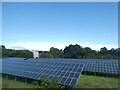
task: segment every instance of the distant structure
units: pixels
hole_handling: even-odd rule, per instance
[[[41,54],[41,52],[39,51],[35,51],[37,50],[33,51],[33,57],[36,58],[40,58]]]

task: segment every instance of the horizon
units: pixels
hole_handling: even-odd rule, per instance
[[[5,45],[4,45],[6,49],[19,50],[24,50],[37,51],[50,51],[50,48],[53,48],[51,47],[50,46],[49,50],[41,50],[33,49],[29,49],[22,47],[18,46],[7,48],[6,47]],[[66,47],[70,46],[69,45],[78,45],[82,47],[82,48],[86,48],[86,47],[84,47],[78,44],[69,44],[68,46],[66,46],[62,49],[57,48],[57,49],[62,50],[66,49],[64,48]],[[104,45],[103,47],[102,47],[98,50],[93,49],[91,47],[87,47],[89,48],[91,48],[91,50],[100,51],[101,48],[104,48]],[[119,47],[115,48],[111,48],[109,49],[106,47],[105,47],[107,50],[116,49],[120,48]],[[52,47],[54,48],[55,48],[57,47]]]
[[[52,3],[54,2],[49,3],[37,2],[38,3],[30,2],[21,2],[23,3],[17,2],[7,2],[9,3],[3,2],[2,7],[3,12],[2,10],[3,16],[2,14],[3,24],[3,40],[2,44],[6,46],[8,48],[22,47],[31,50],[38,50],[47,51],[52,47],[54,47],[60,49],[64,49],[66,45],[67,46],[71,44],[77,44],[83,47],[89,47],[94,50],[101,50],[99,49],[105,47],[108,49],[114,48],[118,48],[118,9],[117,2],[90,2],[92,3],[87,2],[83,3],[83,2],[76,3],[72,2],[71,3],[67,2],[60,3]]]

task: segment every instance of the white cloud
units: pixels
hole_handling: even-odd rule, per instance
[[[15,47],[10,47],[10,49],[21,50],[26,50],[26,48],[18,46],[13,46]]]
[[[81,42],[72,42],[74,43],[68,42],[58,42],[54,41],[48,42],[37,42],[27,41],[23,41],[25,42],[21,42],[11,43],[8,48],[13,47],[17,47],[15,46],[19,47],[17,46],[22,47],[23,47],[30,50],[40,50],[47,51],[52,47],[54,47],[60,49],[64,49],[66,45],[67,46],[71,44],[75,45],[73,44],[79,44],[81,46],[85,47],[89,47],[94,50],[98,50],[103,47],[107,47],[107,49],[116,48],[118,47],[117,43],[116,45],[102,44],[95,44],[87,42],[79,43]]]
[[[56,42],[52,41],[53,42],[33,42],[29,41],[25,41],[23,42],[19,42],[11,43],[8,48],[13,47],[14,47],[18,46],[23,47],[27,49],[34,50],[43,50],[48,51],[51,47],[55,47],[60,49],[64,49],[64,47],[69,45],[70,44]]]

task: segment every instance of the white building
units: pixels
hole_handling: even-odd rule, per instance
[[[40,57],[40,53],[37,51],[33,51],[33,57],[35,58],[39,58]]]

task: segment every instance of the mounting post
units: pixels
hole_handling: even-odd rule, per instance
[[[8,79],[8,75],[6,75],[6,79]]]
[[[96,73],[95,71],[95,75],[96,77]]]
[[[25,78],[25,83],[27,83],[27,78]]]
[[[15,75],[15,80],[16,82],[17,78]]]

